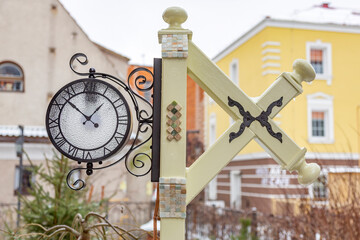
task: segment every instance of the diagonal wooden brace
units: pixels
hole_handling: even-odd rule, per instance
[[[186,203],[189,203],[206,185],[224,167],[254,138],[259,142],[270,155],[285,169],[292,171],[296,170],[299,174],[299,182],[304,185],[309,184],[316,180],[320,172],[320,167],[316,164],[307,164],[304,157],[306,152],[305,148],[300,148],[276,125],[272,119],[285,105],[302,92],[301,81],[311,82],[315,77],[315,73],[312,67],[304,60],[296,60],[293,66],[294,72],[281,74],[273,84],[255,101],[249,97],[240,89],[210,60],[195,45],[192,41],[189,41],[188,72],[191,78],[205,90],[220,106],[224,110],[236,121],[216,142],[213,146],[202,155],[186,172],[187,181],[198,183],[188,186]],[[276,140],[257,122],[255,122],[245,129],[241,136],[233,141],[229,144],[228,137],[231,132],[236,132],[239,128],[242,122],[242,117],[237,109],[229,106],[228,101],[229,96],[241,104],[250,112],[252,116],[259,116],[262,111],[265,111],[270,103],[282,97],[283,104],[279,107],[275,107],[269,116],[269,122],[274,132],[280,132],[283,136],[282,143]]]

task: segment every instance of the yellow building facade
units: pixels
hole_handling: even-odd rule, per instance
[[[360,26],[280,20],[266,18],[217,55],[214,60],[223,72],[250,97],[260,96],[275,80],[281,72],[291,72],[294,59],[304,59],[310,62],[317,73],[316,78],[311,84],[303,83],[304,92],[285,107],[274,119],[277,124],[300,146],[308,150],[306,157],[309,162],[317,162],[322,168],[322,177],[313,185],[309,187],[303,187],[297,184],[294,176],[279,168],[254,140],[208,185],[208,201],[222,201],[228,206],[237,208],[258,207],[263,211],[274,212],[274,201],[292,198],[317,198],[327,201],[329,194],[326,186],[328,174],[336,172],[358,172],[360,144],[359,140],[360,126],[360,80],[357,72],[360,65]],[[206,142],[209,147],[232,124],[232,120],[210,97],[207,106],[207,137]]]

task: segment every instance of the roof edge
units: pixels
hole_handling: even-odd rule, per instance
[[[275,19],[267,17],[261,21],[234,41],[224,49],[217,54],[212,60],[216,62],[220,60],[240,46],[265,28],[268,27],[290,28],[311,30],[324,31],[336,32],[351,33],[360,33],[360,25],[351,25],[331,23],[318,23],[302,21],[298,21],[281,19]]]
[[[99,44],[100,43],[93,42],[95,46],[96,46],[102,51],[113,56],[120,58],[128,62],[130,61],[130,58],[127,57],[116,52],[105,47],[104,46]]]

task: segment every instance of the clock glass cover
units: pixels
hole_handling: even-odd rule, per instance
[[[103,160],[109,157],[120,150],[126,144],[131,128],[131,116],[128,105],[124,97],[115,87],[108,83],[94,78],[87,78],[74,81],[66,85],[57,92],[50,102],[46,116],[46,126],[48,135],[55,148],[63,154],[71,159],[81,162],[95,162]]]

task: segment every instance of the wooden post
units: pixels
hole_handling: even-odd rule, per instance
[[[163,17],[164,21],[170,24],[168,28],[159,31],[159,41],[162,46],[162,67],[161,122],[161,129],[160,144],[161,148],[160,163],[160,197],[161,239],[166,240],[185,240],[186,198],[186,181],[185,177],[186,163],[186,94],[187,72],[188,40],[191,38],[192,32],[181,27],[181,24],[187,20],[187,14],[182,8],[172,7],[165,10]]]

